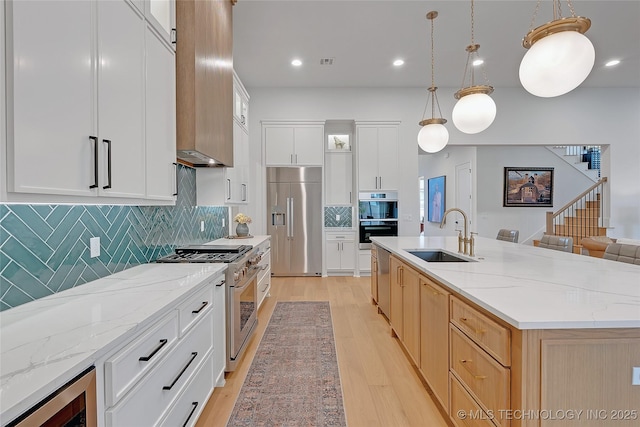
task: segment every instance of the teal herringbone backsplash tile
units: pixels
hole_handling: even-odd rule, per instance
[[[179,192],[176,206],[60,205],[40,205],[18,204],[0,205],[0,310],[7,309],[114,273],[136,265],[152,261],[173,251],[177,245],[204,243],[227,235],[226,228],[222,226],[222,219],[228,215],[228,207],[195,207],[195,170],[180,166],[178,174]],[[100,237],[101,255],[95,258],[89,256],[89,241],[90,237]],[[200,232],[200,221],[205,221],[205,232]]]
[[[325,227],[344,227],[348,228],[352,227],[352,207],[348,206],[332,206],[324,208],[324,223]],[[336,219],[336,215],[340,216],[339,220]]]

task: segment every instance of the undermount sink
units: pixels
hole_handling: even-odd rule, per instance
[[[458,257],[447,252],[436,250],[406,250],[411,254],[425,261],[430,262],[469,262],[470,260]]]

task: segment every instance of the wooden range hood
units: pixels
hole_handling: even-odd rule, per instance
[[[176,5],[176,25],[177,33],[176,56],[176,94],[177,156],[180,161],[191,166],[208,167],[233,166],[233,70],[232,47],[232,8],[233,0],[177,0]]]

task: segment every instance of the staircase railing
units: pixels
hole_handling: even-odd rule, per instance
[[[556,212],[547,212],[546,217],[546,234],[551,234],[574,237],[574,244],[579,245],[581,238],[599,235],[604,228],[603,219],[603,209],[607,177],[603,177]]]

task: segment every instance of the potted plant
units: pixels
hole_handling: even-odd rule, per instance
[[[248,223],[251,223],[252,219],[248,216],[242,213],[238,213],[234,218],[234,221],[238,223],[236,230],[236,235],[239,237],[248,237],[249,233]]]

